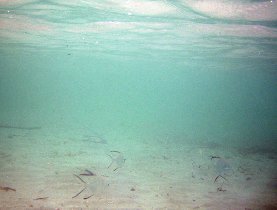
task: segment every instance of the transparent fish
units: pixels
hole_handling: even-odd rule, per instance
[[[120,168],[122,168],[126,160],[121,152],[117,151],[111,151],[111,155],[108,155],[112,160],[109,166],[107,167],[109,168],[113,168],[113,171],[115,171]]]

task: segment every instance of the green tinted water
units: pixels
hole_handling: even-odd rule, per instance
[[[276,142],[277,134],[276,123],[277,98],[276,91],[276,31],[275,22],[266,16],[263,20],[249,14],[245,19],[235,16],[225,16],[219,13],[213,17],[207,12],[191,2],[173,1],[166,10],[161,4],[166,2],[146,3],[138,6],[115,4],[110,7],[108,2],[82,2],[78,5],[65,2],[31,2],[27,3],[2,3],[1,14],[0,100],[0,120],[2,124],[61,129],[84,128],[103,133],[107,132],[151,135],[171,135],[182,141],[210,141],[243,143]],[[259,6],[264,9],[262,1]],[[236,4],[230,0],[231,5]]]

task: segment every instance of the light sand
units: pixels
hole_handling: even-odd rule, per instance
[[[69,131],[65,130],[59,133],[46,130],[29,131],[12,129],[1,129],[0,156],[0,186],[14,188],[15,192],[11,190],[0,190],[0,209],[120,209],[201,209],[222,210],[269,209],[277,206],[275,199],[277,194],[276,167],[276,155],[271,155],[239,151],[235,147],[229,148],[212,142],[206,143],[186,143],[186,139],[181,138],[177,140],[169,135],[153,135],[148,137],[144,135],[136,135],[110,132],[100,137],[106,140],[106,144],[89,141],[86,135],[96,135],[81,130]],[[120,151],[126,160],[118,169],[115,164],[108,168],[111,162],[109,155],[112,150]],[[218,168],[216,157],[211,160],[211,156],[219,156],[227,162],[232,169],[231,171]],[[97,176],[80,176],[86,183],[81,182],[74,174],[84,173],[87,168]],[[72,197],[85,188],[85,190],[76,197]],[[214,183],[215,178],[220,174],[225,178],[219,177]]]

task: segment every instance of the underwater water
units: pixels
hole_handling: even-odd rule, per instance
[[[115,1],[110,0],[55,1],[20,0],[16,1],[0,1],[0,159],[1,208],[21,209],[28,207],[63,208],[79,207],[124,208],[224,209],[246,209],[275,206],[277,176],[276,160],[277,144],[277,74],[277,1],[196,0],[156,1],[143,0]],[[232,173],[224,177],[220,166],[214,168],[214,157],[232,169]],[[94,171],[96,176],[89,174],[81,175],[85,170]]]

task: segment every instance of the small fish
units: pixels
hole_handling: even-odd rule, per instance
[[[112,170],[115,171],[120,168],[123,167],[124,164],[126,160],[126,158],[124,158],[124,156],[120,153],[122,152],[116,151],[109,151],[112,153],[116,153],[119,155],[108,155],[112,160],[109,166],[107,167],[110,168],[113,164],[115,168]]]
[[[45,200],[49,198],[50,197],[40,197],[33,199],[34,200]]]
[[[12,191],[17,191],[15,189],[8,187],[4,187],[0,186],[0,190],[7,191],[5,192]]]
[[[107,144],[107,143],[106,139],[103,138],[99,136],[95,135],[84,135],[84,140],[87,141],[95,143],[103,144]]]

